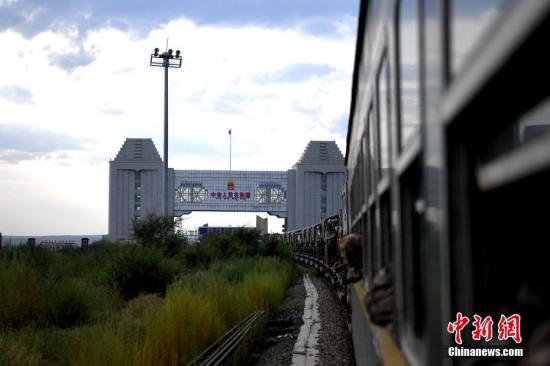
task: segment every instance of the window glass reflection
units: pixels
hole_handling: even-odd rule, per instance
[[[526,144],[539,139],[550,133],[550,98],[548,98],[519,119],[518,124],[518,130],[517,132],[519,144]]]
[[[367,197],[369,197],[371,193],[371,184],[370,175],[371,177],[370,168],[369,158],[368,137],[368,124],[367,127],[365,134],[363,135],[362,142],[362,147],[364,166],[364,179],[366,187],[367,193]],[[367,123],[369,123],[368,120]]]
[[[372,172],[371,181],[371,193],[376,194],[375,188],[377,184],[377,178],[376,173],[378,164],[376,162],[376,148],[378,144],[376,140],[377,134],[376,136],[375,124],[375,120],[373,116],[372,110],[368,113],[369,136],[369,145],[370,171]]]
[[[451,64],[453,72],[457,70],[482,36],[484,32],[496,19],[500,17],[507,0],[455,0],[451,2],[451,31],[452,53]]]
[[[389,113],[390,115],[388,80],[388,65],[387,61],[384,61],[380,70],[378,77],[378,99],[379,121],[379,129],[380,147],[379,151],[380,161],[379,177],[381,179],[388,175],[389,167],[389,154],[390,150],[389,143]]]
[[[399,20],[399,32],[400,72],[401,109],[400,134],[401,147],[404,147],[412,134],[418,129],[419,123],[419,43],[418,3],[416,0],[403,0],[400,5]]]

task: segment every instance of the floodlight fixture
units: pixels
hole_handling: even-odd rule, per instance
[[[180,55],[180,50],[177,50],[175,57],[174,57],[172,48],[165,52],[159,55],[159,48],[155,48],[150,57],[150,66],[164,67],[165,71],[164,84],[164,150],[163,173],[163,185],[162,208],[162,215],[167,216],[169,215],[168,209],[169,205],[168,203],[169,195],[168,193],[171,192],[168,187],[168,68],[181,68],[182,58]]]
[[[159,49],[155,47],[155,52],[151,54],[150,62],[150,66],[154,66],[176,68],[181,68],[182,59],[180,50],[176,50],[175,56],[172,49],[162,53],[159,53]]]

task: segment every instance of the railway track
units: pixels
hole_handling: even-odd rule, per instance
[[[248,317],[231,329],[205,350],[201,354],[188,364],[188,366],[215,366],[222,365],[229,361],[235,352],[253,329],[258,321],[264,317],[265,312],[262,310],[251,313]]]

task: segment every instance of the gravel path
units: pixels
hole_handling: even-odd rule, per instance
[[[248,361],[248,365],[261,366],[292,366],[292,351],[301,326],[303,322],[302,318],[304,310],[305,290],[302,276],[300,276],[292,287],[288,290],[286,298],[273,318],[268,321],[265,331],[259,339],[254,342],[253,351]],[[352,341],[347,327],[343,305],[339,302],[330,284],[320,277],[309,276],[317,289],[321,322],[321,327],[317,344],[320,351],[318,366],[351,366],[355,365]]]
[[[295,284],[288,289],[286,297],[275,315],[270,319],[266,325],[266,329],[262,335],[253,345],[253,351],[248,361],[250,365],[261,366],[268,366],[275,365],[286,366],[292,364],[292,351],[301,326],[303,322],[302,318],[304,307],[305,295],[305,291],[302,278],[300,275]]]
[[[319,366],[334,366],[355,365],[354,354],[352,340],[347,328],[344,306],[338,301],[337,297],[330,284],[324,279],[317,277],[310,277],[318,292],[321,318],[321,327],[318,342],[318,346],[320,350]]]

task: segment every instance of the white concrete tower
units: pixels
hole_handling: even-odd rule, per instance
[[[108,236],[109,240],[127,240],[132,238],[132,220],[141,218],[150,213],[160,214],[162,208],[163,162],[152,140],[143,138],[127,138],[114,160],[110,160],[109,189],[109,215]],[[173,169],[170,173],[169,186],[173,186]],[[169,212],[173,211],[173,198],[169,207]]]

